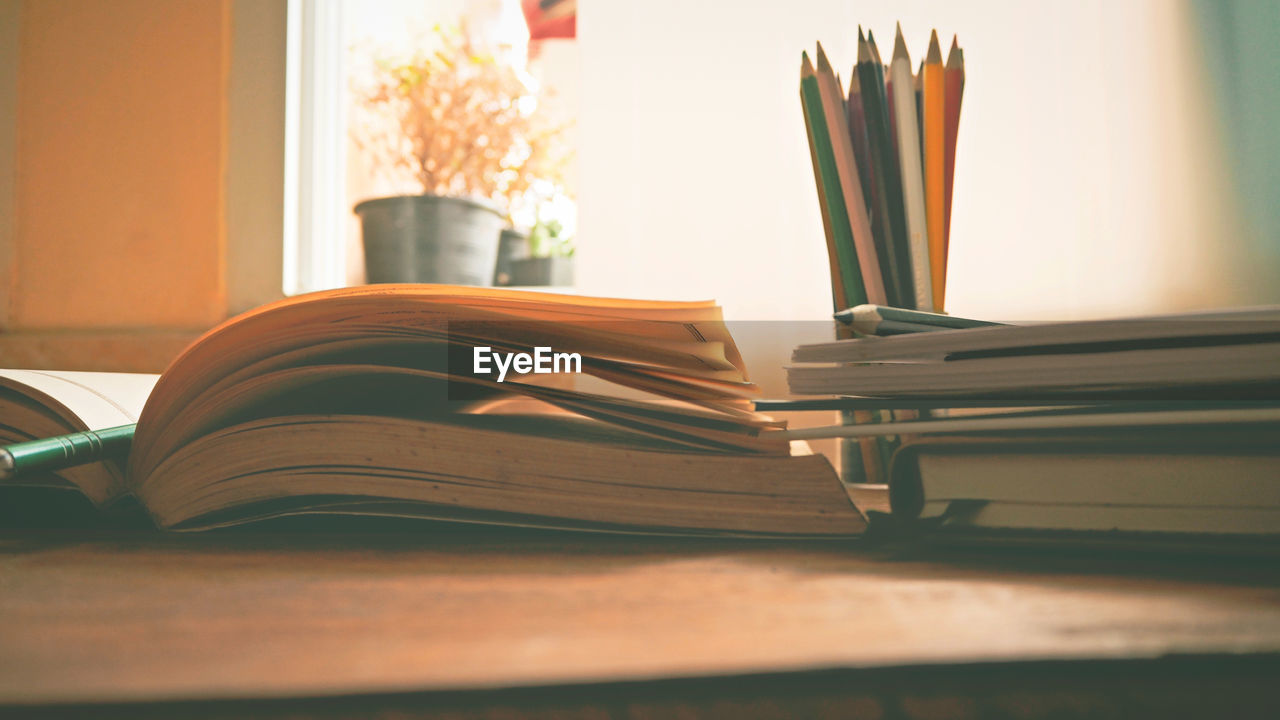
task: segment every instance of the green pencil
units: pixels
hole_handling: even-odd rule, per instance
[[[1002,323],[969,319],[942,314],[882,306],[865,304],[834,313],[834,318],[842,323],[852,326],[854,330],[865,335],[889,335],[955,329],[966,329],[1002,325]]]
[[[122,457],[127,454],[133,438],[136,425],[131,424],[101,430],[80,432],[8,445],[0,448],[0,481],[11,480],[22,476],[50,472],[106,459]]]
[[[829,217],[823,219],[830,223],[843,289],[843,295],[850,303],[865,303],[867,298],[854,248],[854,242],[846,204],[840,188],[840,182],[830,135],[825,116],[817,78],[807,53],[802,53],[801,95],[806,116],[812,136],[814,158],[817,162],[821,186],[817,189],[825,199]]]

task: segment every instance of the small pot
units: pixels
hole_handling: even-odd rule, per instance
[[[501,231],[493,282],[494,286],[511,286],[512,263],[528,257],[530,251],[527,236],[515,230],[507,228]]]
[[[480,286],[490,286],[493,282],[500,235],[505,221],[500,212],[491,206],[475,200],[431,195],[414,195],[379,198],[361,202],[353,210],[361,219],[367,277],[368,283],[438,283]]]
[[[512,262],[510,286],[572,286],[574,282],[574,265],[572,257],[554,256],[519,259]]]

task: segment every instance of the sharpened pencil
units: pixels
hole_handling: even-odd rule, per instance
[[[833,285],[838,285],[839,291],[833,293],[833,297],[851,301],[866,297],[855,259],[852,255],[853,244],[847,210],[841,189],[832,141],[816,72],[806,53],[802,53],[801,86],[802,104],[811,141],[811,155],[815,160],[815,170],[825,229],[828,237],[829,262],[834,259],[836,271],[833,275]],[[835,130],[843,134],[845,127],[842,121]]]
[[[839,311],[833,316],[837,321],[849,325],[859,333],[870,335],[891,334],[900,334],[905,331],[920,332],[954,329],[967,329],[1000,325],[1001,323],[976,320],[920,311],[907,310],[896,308],[865,305]],[[881,328],[904,328],[904,330],[894,330],[882,333]]]
[[[886,281],[893,286],[893,304],[901,306],[905,304],[914,305],[914,293],[909,253],[907,247],[901,197],[901,184],[896,159],[891,152],[885,107],[883,69],[873,60],[868,41],[859,28],[858,62],[855,70],[859,75],[863,109],[867,127],[871,174],[876,185],[877,204],[873,211],[881,216],[885,235],[888,263],[892,280],[886,277]]]
[[[807,53],[802,55],[802,81],[800,95],[814,176],[822,217],[828,255],[832,300],[837,309],[847,300],[844,293],[844,286],[839,267],[833,230],[830,219],[830,210],[823,191],[820,167],[809,109],[806,101],[803,82],[805,74],[804,66],[809,64]]]
[[[917,127],[921,129],[920,144],[920,151],[922,159],[924,155],[923,118],[923,84],[922,86],[924,61],[922,57],[914,77],[914,89],[916,98],[917,120]]]
[[[929,309],[933,307],[931,263],[929,248],[929,233],[918,129],[914,87],[909,55],[899,26],[897,30],[890,71],[896,96],[894,100],[900,110],[896,117],[900,141],[897,148],[900,164],[908,246],[911,256],[912,278],[915,291],[915,307]]]
[[[930,43],[922,74],[923,99],[924,174],[928,231],[928,255],[932,278],[932,304],[921,305],[918,309],[942,312],[945,299],[944,221],[945,213],[945,76],[936,30],[931,35]]]
[[[896,96],[893,87],[895,81],[891,72],[886,71],[884,76],[885,78],[885,86],[886,108],[890,141],[896,154],[898,151],[898,135],[896,115]],[[873,50],[873,58],[876,57]]]
[[[856,69],[851,75],[850,88],[847,105],[849,131],[858,171],[863,190],[866,209],[869,218],[872,237],[876,250],[880,273],[886,296],[890,305],[898,304],[896,284],[890,259],[891,242],[885,222],[886,214],[879,211],[882,201],[879,182],[875,177],[860,85],[860,80]]]
[[[848,126],[861,184],[864,190],[864,199],[869,215],[876,204],[873,195],[875,185],[871,178],[868,142],[858,74],[854,71],[850,77],[849,91],[847,103]],[[875,217],[871,216],[873,235],[876,239],[878,252],[882,270],[882,277],[885,277],[885,256],[881,246]]]
[[[843,253],[848,254],[861,277],[863,289],[868,300],[874,303],[874,298],[880,298],[887,303],[875,245],[865,204],[865,197],[858,173],[851,140],[847,131],[847,113],[844,96],[820,42],[817,47],[817,64],[816,71],[826,119],[830,133],[835,163],[851,230],[853,246],[837,249]]]
[[[944,276],[949,259],[950,235],[955,162],[959,123],[965,78],[963,51],[958,45],[957,37],[953,36],[953,41],[945,67],[946,85],[946,125],[945,204],[943,268]]]

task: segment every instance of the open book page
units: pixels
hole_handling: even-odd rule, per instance
[[[8,388],[39,402],[65,419],[68,424],[68,432],[79,430],[95,430],[136,423],[146,401],[159,376],[154,374],[0,369],[0,386]]]
[[[0,443],[10,443],[86,430],[97,430],[135,423],[159,375],[150,374],[0,369]],[[31,485],[76,487],[96,504],[102,504],[124,492],[123,472],[119,464],[113,461],[70,468],[51,474],[23,478],[20,484]]]

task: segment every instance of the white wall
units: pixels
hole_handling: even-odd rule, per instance
[[[956,314],[1009,319],[1073,318],[1210,306],[1232,302],[1233,290],[1213,246],[1240,238],[1213,130],[1198,93],[1203,81],[1193,70],[1196,54],[1183,3],[1169,0],[1039,2],[922,0],[875,4],[832,0],[709,2],[579,0],[581,57],[579,289],[585,293],[721,300],[732,319],[818,319],[830,312],[825,246],[798,96],[800,52],[820,40],[844,78],[854,63],[858,23],[874,29],[883,54],[891,50],[894,21],[901,20],[915,60],[926,47],[929,27],[960,36],[968,71],[957,160],[948,309]]]

